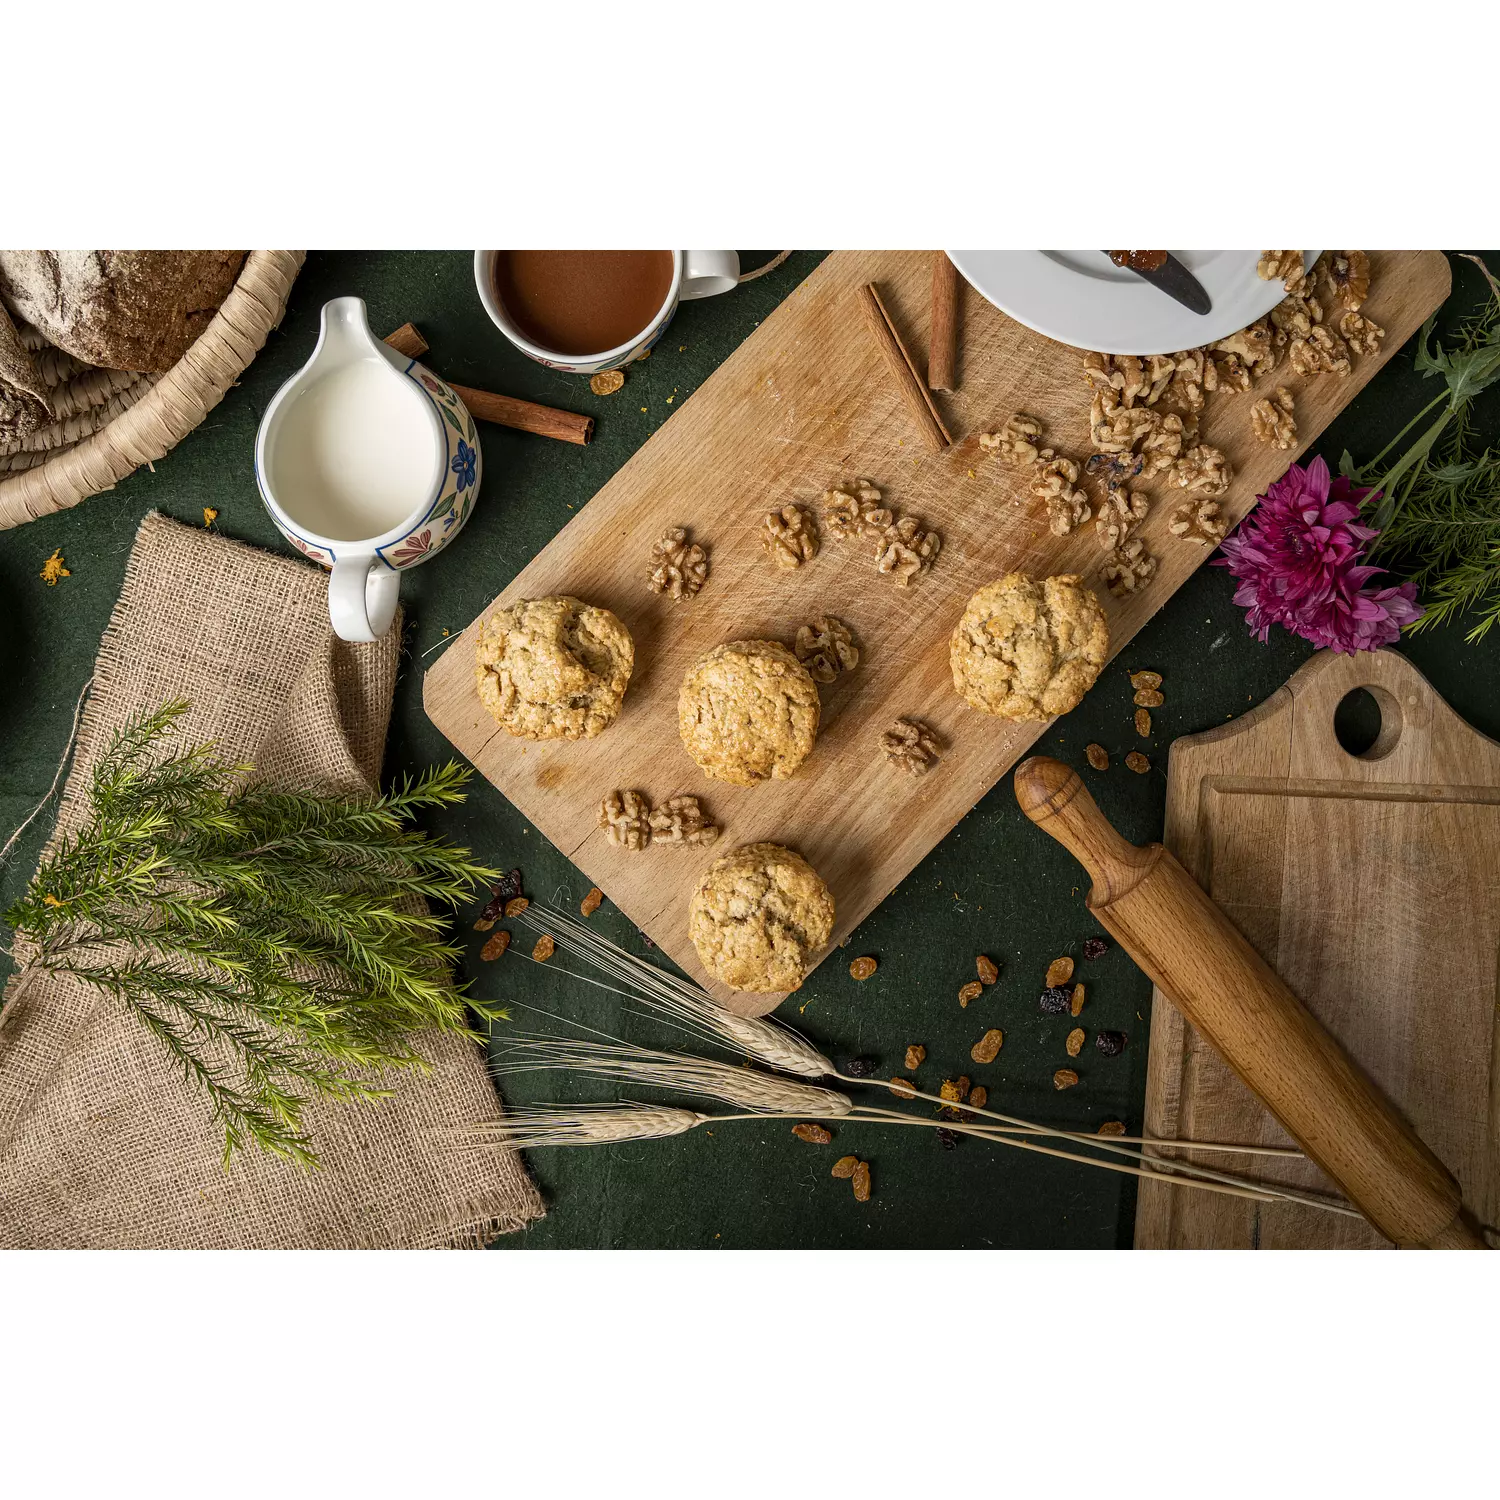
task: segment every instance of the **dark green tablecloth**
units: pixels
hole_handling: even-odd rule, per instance
[[[543,370],[512,351],[482,315],[466,253],[311,254],[281,328],[227,400],[163,462],[73,510],[0,535],[0,831],[13,829],[50,783],[141,517],[152,506],[193,523],[212,505],[224,533],[283,548],[256,498],[251,451],[258,419],[278,385],[309,356],[322,302],[344,293],[364,296],[378,331],[414,319],[432,344],[431,365],[457,381],[595,414],[596,440],[580,449],[484,425],[482,500],[461,542],[403,581],[410,628],[387,754],[388,775],[445,757],[450,749],[421,712],[423,655],[470,621],[815,264],[809,252],[729,296],[685,305],[648,363],[632,367],[624,393],[596,399],[581,379]],[[1050,1086],[1065,1031],[1035,1003],[1045,965],[1092,933],[1079,866],[1022,818],[1003,780],[865,923],[844,953],[817,971],[784,1013],[836,1056],[875,1055],[885,1076],[897,1072],[908,1041],[928,1047],[924,1078],[968,1072],[988,1083],[994,1102],[1029,1117],[1087,1129],[1110,1117],[1140,1123],[1151,986],[1119,951],[1086,966],[1089,1026],[1126,1030],[1131,1045],[1115,1060],[1084,1054],[1081,1086],[1059,1095]],[[970,1140],[945,1153],[926,1131],[845,1127],[832,1148],[804,1146],[781,1123],[727,1125],[663,1143],[533,1154],[530,1162],[551,1204],[549,1217],[505,1246],[1125,1246],[1132,1240],[1132,1180]],[[1169,741],[1232,719],[1276,689],[1311,650],[1278,630],[1266,646],[1248,636],[1224,572],[1203,567],[1038,748],[1076,761],[1092,739],[1120,754],[1135,747],[1128,670],[1148,666],[1164,674],[1167,705],[1156,711],[1150,776],[1118,771],[1097,787],[1103,809],[1135,841],[1160,836]],[[500,867],[521,866],[532,895],[576,903],[590,883],[482,779],[464,806],[437,825]],[[591,1025],[670,1045],[670,1035],[619,1016],[612,998],[517,958],[486,966],[465,920],[477,992],[514,1003],[516,1024],[548,1025],[522,1006],[578,1015]],[[1482,731],[1500,738],[1500,635],[1470,647],[1458,626],[1408,638],[1402,646],[1451,704]],[[1407,350],[1400,353],[1318,444],[1332,463],[1344,447],[1367,457],[1426,399]],[[846,1149],[872,1162],[875,1197],[861,1206],[827,1168]],[[49,820],[39,819],[0,878],[0,896],[9,901],[28,879]],[[1003,963],[999,986],[967,1012],[955,1000],[981,950]],[[990,1023],[1005,1029],[1004,1051],[989,1069],[970,1064],[967,1049]],[[565,1097],[558,1079],[530,1076],[505,1080],[512,1101]],[[1455,261],[1455,314],[1480,300],[1478,272]],[[645,951],[635,931],[607,906],[594,920],[626,946]],[[48,589],[36,575],[53,548],[61,548],[73,576]],[[848,979],[846,959],[867,952],[881,960],[878,975],[861,986]]]

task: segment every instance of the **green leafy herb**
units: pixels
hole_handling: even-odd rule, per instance
[[[316,1093],[347,1101],[388,1095],[372,1078],[384,1070],[426,1068],[413,1039],[424,1030],[468,1034],[464,997],[448,976],[458,950],[442,938],[443,921],[425,903],[456,904],[497,873],[473,862],[469,854],[404,826],[415,812],[460,801],[468,773],[450,762],[377,797],[337,796],[244,783],[250,768],[219,762],[211,745],[164,746],[187,703],[176,701],[134,720],[116,734],[93,772],[90,820],[49,855],[5,920],[36,947],[29,964],[88,980],[129,1008],[208,1101],[225,1137],[225,1160],[249,1143],[313,1166],[316,1158],[301,1128],[303,1106]],[[469,1002],[482,1016],[504,1015]]]
[[[1492,297],[1479,314],[1462,326],[1448,348],[1434,340],[1435,315],[1418,334],[1415,369],[1426,377],[1442,377],[1445,390],[1411,419],[1374,460],[1357,467],[1346,451],[1339,470],[1355,483],[1383,492],[1369,521],[1381,534],[1370,555],[1381,554],[1381,563],[1415,581],[1425,614],[1412,628],[1417,630],[1472,614],[1479,617],[1466,639],[1477,642],[1500,620],[1500,454],[1475,449],[1470,436],[1471,407],[1476,396],[1500,379],[1500,285],[1478,257],[1465,256],[1482,269]],[[1399,456],[1387,463],[1388,456],[1416,428],[1417,435]]]

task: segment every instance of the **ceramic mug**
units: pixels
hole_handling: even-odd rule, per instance
[[[480,483],[481,456],[474,420],[451,388],[423,366],[391,349],[371,333],[363,300],[344,296],[324,304],[320,337],[310,361],[277,392],[261,421],[255,445],[256,479],[263,502],[285,538],[304,555],[330,568],[329,607],[334,632],[345,641],[374,641],[387,633],[396,611],[400,573],[433,557],[459,533],[471,513]]]
[[[737,251],[671,251],[675,268],[665,302],[647,326],[627,342],[603,353],[577,356],[563,354],[535,344],[524,335],[506,311],[494,289],[495,250],[475,251],[475,279],[480,299],[490,319],[517,348],[541,364],[561,371],[588,375],[623,366],[648,352],[667,328],[681,300],[695,300],[732,290],[740,280],[740,265]]]

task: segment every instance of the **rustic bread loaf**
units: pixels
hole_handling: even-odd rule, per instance
[[[31,354],[22,341],[4,306],[0,304],[0,443],[25,436],[53,420],[56,414],[44,383]]]
[[[159,372],[169,370],[204,329],[237,279],[245,254],[241,251],[44,251],[0,250],[0,296],[14,316],[31,324],[59,348],[88,363],[114,369]]]

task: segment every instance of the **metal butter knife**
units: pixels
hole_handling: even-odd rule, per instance
[[[1153,269],[1142,269],[1127,263],[1120,267],[1146,281],[1196,314],[1205,316],[1211,309],[1211,299],[1199,280],[1174,256],[1165,251],[1165,259],[1161,265]],[[1109,251],[1103,251],[1113,264],[1120,265]]]

